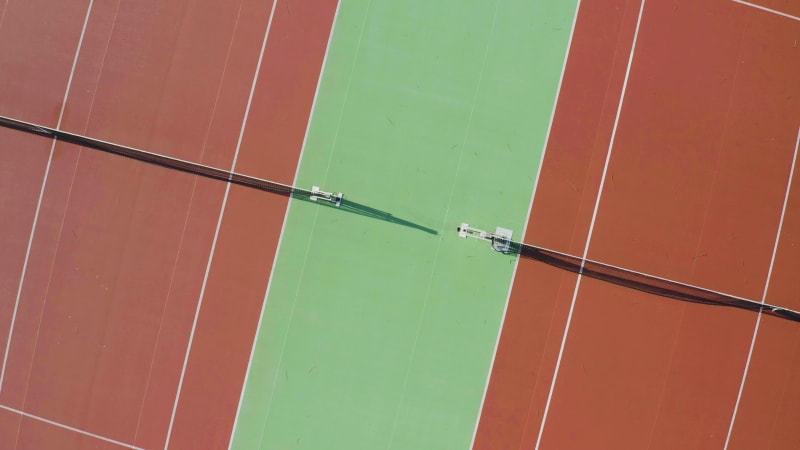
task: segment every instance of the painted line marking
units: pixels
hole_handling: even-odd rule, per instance
[[[445,228],[448,221],[449,212],[458,182],[458,178],[463,159],[464,152],[473,120],[486,68],[486,64],[496,29],[496,21],[500,6],[501,0],[497,0],[494,11],[475,89],[472,99],[470,112],[466,125],[455,170],[453,174],[453,181],[446,205],[441,228]],[[436,273],[442,244],[444,240],[444,234],[438,240],[433,260],[433,264],[417,325],[411,350],[411,354],[408,361],[403,383],[400,393],[400,398],[394,418],[389,439],[388,450],[392,448],[397,425],[405,402],[405,395],[411,370],[418,346],[418,340],[425,317],[426,310],[429,303],[431,289]]]
[[[760,10],[780,16],[794,20],[800,21],[800,17],[799,17],[786,13],[772,9],[756,4],[749,2],[741,0],[731,0],[734,2]]]
[[[38,199],[22,269],[17,293],[7,336],[6,348],[3,359],[2,368],[0,368],[0,392],[2,392],[8,357],[10,351],[15,323],[18,311],[33,242],[49,174],[54,154],[55,147],[58,141],[57,139],[53,139]],[[56,128],[60,129],[69,96],[70,91],[86,30],[87,29],[94,0],[90,0],[85,17],[68,79],[62,104],[56,124]]]
[[[565,73],[581,4],[581,0],[578,0],[575,11],[559,80],[542,151],[532,193],[521,236],[524,238],[526,234],[533,205],[535,200],[542,169],[547,149],[563,83]],[[480,422],[499,346],[510,300],[516,276],[520,258],[517,258],[514,265],[505,303],[501,319],[500,326],[494,348],[485,385],[474,428],[470,448],[474,448]]]
[[[646,0],[642,0],[625,75],[624,80],[608,150],[604,166],[589,230],[585,247],[583,254],[580,272],[582,272],[584,262],[587,258],[605,183],[608,169],[612,153],[630,74],[642,18]],[[554,372],[542,418],[535,448],[539,450],[556,383],[575,306],[582,278],[579,274],[574,290]]]
[[[291,206],[293,202],[289,201],[287,206],[277,244],[274,258],[268,279],[268,283],[261,310],[248,361],[247,369],[243,381],[233,426],[229,440],[228,448],[231,449],[233,444],[235,433],[239,422],[242,406],[255,352],[256,347],[261,330],[268,298],[271,291],[272,283]],[[303,140],[293,181],[293,186],[297,184],[302,159],[305,151],[309,133],[317,102],[319,92],[322,81],[337,20],[341,4],[341,0],[339,0],[336,7],[324,55],[319,74]]]
[[[365,13],[360,32],[358,41],[354,50],[354,57],[348,77],[348,81],[346,86],[341,108],[338,119],[335,133],[331,143],[331,148],[322,185],[326,184],[338,139],[343,116],[349,97],[353,76],[357,62],[361,45],[366,28],[366,23],[372,7],[372,0],[368,0]],[[276,372],[280,370],[282,363],[297,304],[297,300],[302,283],[298,283],[293,299],[287,327],[283,339]],[[319,209],[315,209],[312,221],[311,229],[308,235],[308,239],[304,253],[299,280],[303,281],[304,277],[311,243],[316,227],[319,213]],[[262,444],[268,418],[271,412],[271,408],[277,383],[277,375],[273,380],[272,386],[266,412],[264,418],[258,448],[260,448]]]
[[[777,233],[768,271],[764,289],[761,301],[763,305],[766,301],[768,291],[775,262],[786,212],[795,169],[798,155],[798,148],[800,148],[800,128],[799,128],[787,185],[785,196],[779,221]],[[728,448],[746,381],[760,325],[762,314],[759,312],[754,329],[752,338],[741,382],[725,442],[724,449]]]
[[[0,409],[20,415],[27,418],[35,420],[60,428],[75,432],[76,433],[87,436],[125,448],[136,450],[144,450],[144,449],[109,438],[89,432],[67,425],[63,424],[38,416],[4,405],[0,405]]]
[[[229,194],[231,185],[227,184],[216,227],[202,284],[197,306],[193,320],[186,352],[179,380],[175,399],[170,419],[164,449],[168,449],[172,433],[177,410],[194,338],[211,268]],[[270,13],[250,91],[232,163],[231,172],[235,170],[255,91],[262,63],[278,0],[274,0]]]
[[[149,389],[151,377],[166,316],[166,311],[172,294],[176,271],[184,244],[185,235],[191,213],[192,205],[195,197],[198,180],[196,176],[192,185],[192,189],[175,258],[170,274],[170,280],[152,353],[145,385],[145,394]],[[220,76],[208,124],[204,137],[198,161],[202,162],[206,152],[209,138],[216,114],[219,101],[225,80],[225,76],[229,64],[231,52],[240,21],[243,2],[240,2],[233,29]],[[135,443],[139,434],[144,411],[145,396],[142,396],[133,443]]]

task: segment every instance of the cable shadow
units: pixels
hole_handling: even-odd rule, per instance
[[[658,277],[590,260],[586,260],[570,255],[531,245],[515,242],[510,242],[506,254],[517,254],[521,257],[538,261],[563,270],[616,285],[659,296],[687,302],[718,306],[726,306],[760,313],[800,323],[800,312],[706,289],[665,279]]]
[[[313,201],[308,196],[300,195],[292,195],[292,198],[306,202],[312,202],[318,205],[357,215],[398,225],[417,230],[433,235],[439,235],[438,231],[420,224],[397,217],[390,213],[385,211],[343,198],[338,207],[330,202],[322,200]]]

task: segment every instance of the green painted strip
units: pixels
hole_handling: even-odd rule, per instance
[[[480,227],[504,226],[522,232],[574,16],[576,1],[552,0],[410,1],[373,0],[342,3],[298,182],[344,192],[347,199],[380,210],[349,212],[307,202],[293,200],[232,446],[238,449],[429,449],[468,448],[473,432],[513,268],[513,259],[492,252],[486,243],[458,239],[455,229],[463,220]],[[391,221],[384,213],[420,225],[413,227]]]

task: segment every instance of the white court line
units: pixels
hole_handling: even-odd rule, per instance
[[[800,130],[799,128],[791,166],[783,205],[772,255],[762,296],[761,303],[764,304],[766,300],[779,244],[793,178],[798,154],[798,148],[800,148]],[[742,396],[751,361],[762,316],[760,312],[759,313],[755,326],[741,382],[726,438],[724,449],[728,449],[738,410]]]
[[[535,200],[542,169],[550,137],[556,111],[563,83],[564,77],[576,26],[578,14],[580,9],[581,0],[578,0],[576,7],[565,53],[560,76],[557,87],[556,94],[553,104],[537,172],[535,177],[533,190],[521,236],[523,239],[526,234],[533,205]],[[512,276],[508,287],[508,291],[494,348],[476,420],[474,427],[470,448],[474,448],[476,438],[495,362],[511,296],[516,276],[520,258],[516,258],[512,272]]]
[[[372,0],[368,0],[358,39],[354,49],[354,55],[343,97],[341,109],[338,118],[336,128],[330,147],[330,152],[325,170],[322,185],[326,185],[338,138],[352,83],[353,75],[357,64],[363,36],[366,30],[366,25],[372,5]],[[283,341],[278,359],[278,363],[276,371],[280,370],[288,341],[300,291],[305,274],[306,265],[314,232],[317,224],[319,209],[315,209],[311,222],[311,228],[305,248],[301,270],[298,279],[300,280],[294,294],[287,327],[283,337]],[[273,380],[268,401],[257,448],[261,448],[275,392],[277,384],[277,375]]]
[[[451,205],[456,189],[465,150],[473,120],[485,72],[486,64],[496,29],[496,21],[502,0],[497,0],[495,7],[487,40],[480,66],[479,74],[474,93],[472,97],[470,112],[466,125],[458,157],[453,174],[453,180],[443,216],[442,229],[447,225]],[[398,422],[405,403],[405,395],[413,363],[415,358],[422,326],[425,320],[425,315],[430,299],[431,290],[439,261],[439,257],[444,237],[437,238],[437,244],[433,259],[433,265],[429,278],[412,345],[399,397],[399,401],[392,425],[387,449],[391,450],[393,444]]]
[[[584,262],[587,258],[605,183],[608,169],[611,158],[628,82],[632,64],[646,0],[642,0],[632,44],[614,124],[600,183],[581,264],[580,271],[576,283],[558,355],[550,388],[542,418],[535,448],[538,450],[540,446],[560,367],[573,314],[582,278],[580,274],[583,270]]]
[[[199,316],[201,309],[219,235],[226,205],[229,195],[231,184],[227,183],[218,219],[206,269],[190,334],[186,352],[177,388],[176,395],[165,441],[165,450],[168,449],[186,371]],[[236,166],[254,95],[262,63],[265,50],[272,24],[276,7],[278,0],[274,0],[270,13],[250,91],[232,163],[231,172],[235,172]]]
[[[731,0],[734,2],[767,12],[798,21],[800,21],[800,17],[799,17],[786,13],[772,9],[759,5],[745,1],[741,0]]]
[[[76,433],[87,436],[125,448],[136,450],[144,450],[144,449],[109,438],[82,430],[80,429],[63,424],[47,419],[4,405],[0,405],[0,409],[20,415],[30,419],[36,420],[60,428],[75,432]]]
[[[283,238],[292,202],[288,202],[276,248],[276,249],[260,314],[252,345],[247,367],[241,390],[234,422],[229,440],[228,449],[232,448],[234,437],[239,420],[242,406],[255,352],[257,342],[260,334],[268,298],[270,293]],[[339,0],[336,7],[324,55],[319,74],[303,140],[300,153],[298,157],[298,161],[292,184],[296,185],[300,169],[301,162],[304,154],[309,133],[327,60],[338,17],[341,1]]]
[[[33,242],[49,174],[56,144],[58,140],[54,138],[52,142],[44,176],[38,199],[21,274],[11,320],[7,337],[7,341],[2,366],[0,370],[0,392],[2,391],[7,362],[12,340],[13,332],[22,292]],[[79,57],[83,41],[88,24],[94,0],[90,0],[72,64],[56,126],[57,129],[60,129],[67,103],[75,71]]]
[[[159,345],[167,314],[167,307],[172,297],[175,277],[184,243],[185,236],[198,183],[197,176],[193,181],[191,193],[175,258],[170,274],[170,279],[155,341],[153,347],[151,360],[148,369],[144,391],[141,402],[133,442],[137,442],[143,417],[146,394],[149,390],[153,370]],[[218,103],[225,83],[225,79],[236,34],[239,28],[243,2],[239,2],[236,18],[220,76],[207,128],[204,136],[200,154],[197,160],[202,161],[208,148],[208,143],[213,124],[216,117]],[[119,9],[120,2],[116,5]]]

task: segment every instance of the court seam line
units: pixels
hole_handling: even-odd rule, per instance
[[[260,314],[249,356],[248,363],[242,385],[236,413],[229,439],[228,449],[232,449],[244,399],[255,353],[262,326],[268,300],[273,284],[273,280],[292,203],[289,198],[287,205],[269,276]],[[337,4],[332,21],[325,52],[322,61],[316,87],[309,114],[304,137],[297,160],[297,165],[292,184],[296,186],[299,175],[302,161],[305,151],[316,106],[334,33],[341,4],[341,0],[337,0]]]
[[[0,30],[2,29],[2,25],[3,25],[7,9],[9,1],[10,0],[5,0],[3,7],[2,13],[0,15]]]
[[[459,174],[479,97],[488,58],[494,37],[497,17],[501,0],[496,1],[490,29],[488,35],[477,81],[475,91],[472,97],[470,112],[466,123],[464,135],[453,175],[453,180],[442,220],[442,228],[446,227],[450,208],[458,183]],[[444,238],[443,234],[437,241],[436,251],[432,260],[432,267],[419,317],[405,374],[399,397],[399,401],[392,425],[387,449],[391,450],[393,444],[397,426],[405,401],[405,395],[410,374],[416,354],[419,336],[425,319],[425,315],[430,298],[431,288],[437,271],[439,255]]]
[[[800,128],[798,128],[798,132],[784,200],[778,225],[777,234],[763,292],[761,303],[765,304],[770,283],[778,250],[790,193],[800,145]],[[760,310],[756,321],[750,347],[746,361],[742,379],[733,411],[726,440],[723,448],[727,450],[731,438],[747,377],[761,321],[763,315]]]
[[[756,4],[742,0],[730,0],[737,3],[754,8],[759,10],[777,15],[783,17],[798,21],[800,21],[800,17],[799,17],[786,13],[773,9],[769,8]]]
[[[319,208],[314,211],[311,228],[306,245],[297,286],[293,299],[288,322],[284,336],[274,378],[266,411],[265,413],[258,446],[260,448],[263,442],[264,435],[271,409],[278,378],[293,321],[299,295],[304,277],[311,244],[318,220]],[[337,122],[336,131],[333,138],[322,184],[326,186],[341,126],[342,120],[347,103],[354,73],[359,58],[359,54],[369,15],[372,8],[373,1],[369,0],[363,18],[358,41],[354,50],[354,55],[342,104]]]
[[[190,333],[186,351],[177,389],[164,446],[165,450],[168,449],[172,433],[177,410],[181,395],[182,387],[186,372],[199,317],[201,311],[206,288],[213,261],[217,243],[231,186],[230,182],[226,187],[218,219],[206,269]],[[274,0],[271,9],[251,86],[234,155],[231,166],[231,172],[235,172],[236,166],[248,119],[261,68],[266,47],[278,1]]]
[[[10,407],[6,405],[0,404],[0,409],[23,416],[30,419],[39,421],[53,426],[71,431],[81,435],[87,436],[123,447],[135,450],[144,450],[143,448],[137,447],[131,444],[127,444],[110,438],[99,435],[48,419],[28,413],[18,409]]]
[[[622,109],[629,79],[644,10],[647,0],[642,0],[636,26],[619,102],[610,140],[603,171],[587,238],[580,269],[573,293],[572,299],[552,379],[535,447],[538,450],[540,446],[559,371],[578,294],[582,279],[582,274],[584,266],[584,262],[587,258],[599,208],[616,137]]]
[[[54,151],[58,141],[55,137],[51,144],[50,152],[47,163],[38,199],[22,269],[10,325],[7,337],[6,347],[0,372],[0,392],[2,392],[8,357],[10,351],[13,333],[26,274],[39,217],[47,184],[48,178],[54,155]],[[56,128],[60,128],[66,108],[75,72],[80,55],[82,45],[93,7],[94,0],[90,0],[77,45],[72,65],[65,89],[65,93],[62,100],[62,104],[56,124]]]
[[[566,71],[580,8],[582,0],[577,0],[570,33],[565,53],[560,76],[545,138],[531,197],[521,236],[525,237],[530,220],[532,209],[535,199],[548,146]],[[490,364],[482,397],[473,431],[470,449],[474,447],[488,391],[501,338],[517,272],[520,258],[516,258],[508,287],[508,291]]]

